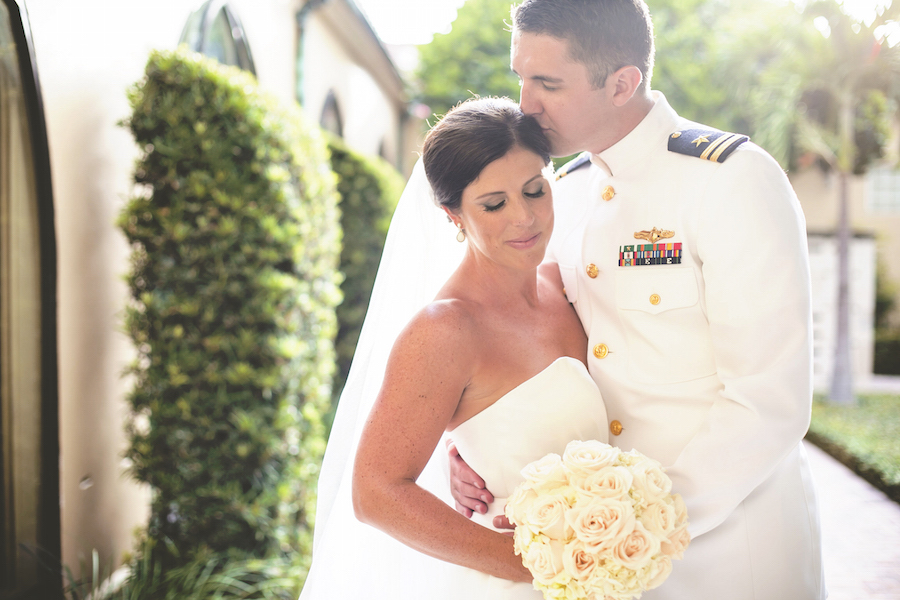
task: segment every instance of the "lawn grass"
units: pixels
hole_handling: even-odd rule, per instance
[[[817,396],[813,402],[812,419],[808,439],[845,464],[896,501],[900,503],[900,394],[866,394],[860,396],[856,404],[848,406],[833,405],[826,402],[824,398]]]

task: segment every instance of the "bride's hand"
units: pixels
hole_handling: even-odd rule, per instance
[[[471,517],[474,511],[485,515],[488,509],[487,505],[494,501],[494,496],[486,489],[484,480],[476,474],[460,456],[453,441],[448,439],[447,448],[449,456],[450,478],[451,492],[456,504],[456,510],[467,517]]]

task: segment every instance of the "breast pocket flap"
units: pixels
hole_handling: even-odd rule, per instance
[[[699,302],[699,293],[696,278],[691,267],[649,269],[641,271],[641,267],[632,267],[627,270],[619,270],[616,274],[616,301],[619,309],[642,311],[651,314],[657,314],[674,309],[691,307]]]

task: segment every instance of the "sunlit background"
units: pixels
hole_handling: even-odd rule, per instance
[[[357,4],[369,19],[372,26],[384,43],[398,45],[419,45],[429,43],[435,33],[448,33],[457,14],[457,9],[463,5],[466,0],[356,0]],[[887,5],[889,0],[843,0],[842,7],[850,15],[862,21],[870,21],[878,8]],[[806,0],[796,0],[795,4],[801,6],[806,4]]]

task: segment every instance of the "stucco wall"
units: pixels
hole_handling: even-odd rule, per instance
[[[103,571],[116,566],[123,552],[132,548],[134,528],[146,522],[149,492],[126,477],[121,455],[126,445],[123,426],[129,382],[120,375],[134,354],[122,330],[122,310],[128,294],[121,277],[127,268],[128,247],[113,223],[130,191],[130,178],[136,151],[129,133],[115,124],[129,113],[125,90],[141,77],[150,50],[175,48],[187,17],[201,3],[182,0],[80,0],[45,0],[28,4],[45,107],[52,164],[58,250],[59,290],[58,294],[62,534],[63,560],[75,571],[89,563],[92,549],[98,549]],[[293,101],[295,44],[294,2],[240,0],[232,2],[244,24],[262,85],[286,101]]]
[[[309,116],[318,123],[329,91],[334,92],[343,122],[343,137],[351,147],[368,154],[378,155],[381,144],[385,146],[385,156],[391,163],[396,164],[398,155],[398,145],[401,141],[398,109],[374,78],[350,56],[321,17],[314,12],[305,23],[303,40],[304,50],[303,105]]]

